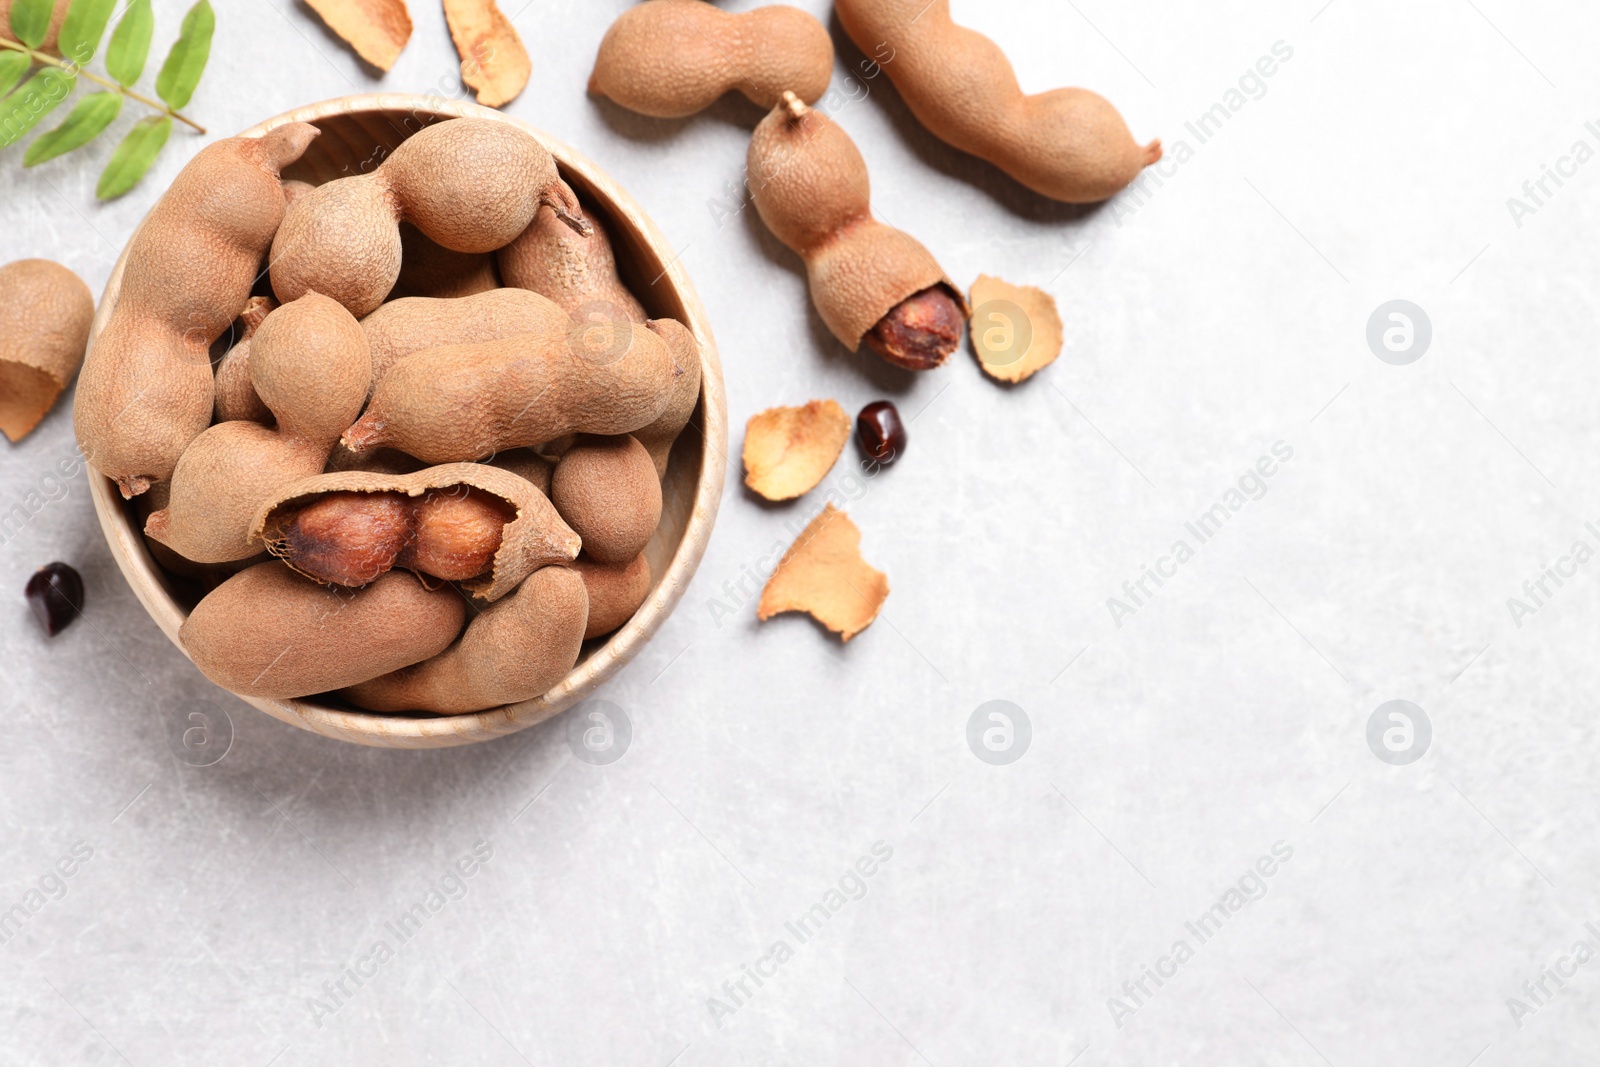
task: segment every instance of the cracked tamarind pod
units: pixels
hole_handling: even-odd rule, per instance
[[[458,118],[429,125],[400,144],[374,171],[328,182],[294,197],[272,242],[271,282],[280,300],[291,301],[311,290],[329,295],[359,317],[376,310],[395,286],[400,274],[403,247],[399,224],[405,220],[447,251],[471,254],[492,252],[510,243],[527,228],[540,204],[548,205],[570,226],[585,236],[589,230],[574,192],[560,176],[551,154],[531,135],[502,121]]]
[[[739,14],[725,12],[702,0],[650,0],[627,9],[609,28],[600,46],[588,88],[633,111],[660,118],[683,118],[704,109],[735,88],[763,109],[772,107],[786,89],[812,104],[827,92],[835,56],[828,30],[812,15],[791,6],[770,3]]]
[[[85,457],[129,498],[170,477],[184,449],[210,425],[214,400],[210,345],[228,329],[245,303],[286,210],[279,170],[297,160],[320,131],[307,123],[288,123],[257,138],[229,138],[205,147],[180,173],[138,229],[130,245],[115,310],[88,352],[79,379],[74,407],[75,433]]]
[[[535,484],[509,471],[478,463],[454,463],[400,476],[352,471],[322,474],[285,486],[260,508],[252,527],[253,535],[296,571],[319,582],[352,587],[366,585],[393,568],[402,568],[460,584],[471,595],[490,603],[509,593],[527,576],[543,566],[568,563],[576,557],[582,542]]]
[[[823,322],[846,348],[855,352],[863,341],[886,361],[910,370],[928,370],[942,365],[959,344],[967,311],[962,297],[926,248],[911,236],[872,218],[867,167],[853,141],[830,119],[788,92],[758,126],[750,144],[747,164],[753,199],[761,218],[776,237],[805,260],[812,299]]]
[[[930,132],[958,149],[985,159],[1037,193],[1067,203],[1094,203],[1114,195],[1163,155],[1160,141],[1137,145],[1118,111],[1100,95],[1081,88],[1063,88],[1025,96],[1009,60],[991,39],[951,21],[949,0],[836,0],[835,10],[848,36],[887,74],[914,115]]]

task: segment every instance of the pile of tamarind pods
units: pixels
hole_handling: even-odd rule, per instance
[[[756,126],[747,158],[747,181],[758,213],[773,234],[805,261],[813,303],[830,332],[851,352],[863,343],[891,363],[916,371],[940,367],[958,345],[969,308],[930,252],[915,238],[872,217],[867,166],[851,138],[815,106],[828,91],[835,56],[828,30],[806,11],[775,3],[732,15],[702,0],[646,0],[625,11],[608,30],[599,48],[589,89],[630,110],[657,117],[683,117],[736,89],[770,113]],[[1007,57],[992,40],[952,22],[948,0],[834,0],[839,22],[875,70],[885,71],[913,114],[935,137],[987,161],[1038,194],[1071,204],[1107,200],[1162,157],[1160,142],[1138,145],[1115,107],[1094,92],[1072,87],[1026,96]]]
[[[422,128],[370,172],[311,186],[281,178],[320,132],[306,123],[286,123],[257,138],[224,139],[200,151],[150,213],[129,247],[118,298],[80,373],[74,424],[85,458],[136,503],[153,556],[168,569],[212,584],[180,629],[181,645],[210,680],[241,695],[279,700],[330,693],[371,712],[471,713],[543,695],[573,668],[585,640],[611,633],[634,615],[653,583],[644,551],[659,522],[668,454],[700,398],[701,352],[692,331],[672,319],[651,320],[621,279],[603,223],[579,199],[538,140],[509,123],[460,117]],[[212,348],[229,335],[235,342],[213,367]]]

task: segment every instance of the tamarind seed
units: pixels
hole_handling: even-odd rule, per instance
[[[299,573],[323,583],[351,587],[366,586],[394,567],[398,558],[414,538],[412,502],[400,493],[366,493],[350,491],[328,494],[280,518],[275,528],[266,532],[268,548]]]
[[[892,464],[905,450],[907,442],[907,432],[896,407],[891,401],[883,400],[868,404],[857,416],[857,430],[859,443],[869,458],[882,465]]]
[[[488,571],[501,544],[504,526],[516,518],[516,510],[509,502],[479,488],[430,489],[414,506],[414,538],[401,555],[398,564],[445,580],[464,581]]]
[[[891,309],[863,338],[869,347],[890,363],[911,370],[929,370],[942,365],[959,345],[964,317],[958,297],[941,283],[913,294]]]
[[[44,629],[47,636],[53,637],[67,627],[81,613],[84,601],[84,587],[80,574],[68,564],[57,561],[40,568],[29,580],[25,589],[25,596],[34,614]]]

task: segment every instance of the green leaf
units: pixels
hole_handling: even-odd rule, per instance
[[[24,157],[24,166],[30,167],[56,157],[84,145],[102,132],[119,115],[123,98],[121,94],[113,92],[98,92],[82,98],[61,125],[36,139],[28,148]]]
[[[150,0],[132,0],[111,36],[106,57],[106,69],[121,85],[128,86],[136,83],[143,71],[148,55],[154,28],[154,17]]]
[[[44,67],[12,94],[0,101],[0,148],[14,144],[32,129],[71,92],[76,80],[73,74],[56,67]]]
[[[31,60],[25,53],[14,51],[0,51],[0,96],[4,96],[14,88],[31,67]]]
[[[208,0],[199,0],[184,17],[180,34],[167,56],[156,80],[156,92],[174,111],[187,106],[203,74],[209,55],[215,23],[214,12]]]
[[[141,120],[133,127],[116,149],[101,176],[97,188],[97,198],[104,200],[123,195],[143,178],[169,137],[173,123],[169,116],[152,116]]]
[[[16,40],[33,49],[38,49],[46,37],[53,9],[53,0],[14,0],[10,12],[10,29]]]
[[[117,0],[72,0],[58,36],[58,48],[63,56],[81,66],[86,65],[97,51]]]

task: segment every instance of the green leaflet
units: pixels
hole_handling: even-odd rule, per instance
[[[24,157],[24,165],[30,167],[58,156],[82,146],[101,133],[119,115],[123,98],[118,92],[98,92],[82,98],[61,125],[36,139],[28,148]]]
[[[154,16],[150,0],[132,0],[112,34],[106,56],[106,68],[114,79],[124,86],[133,85],[142,74],[148,55],[154,28]]]
[[[0,96],[3,96],[16,86],[31,65],[31,61],[27,55],[20,51],[0,51]]]
[[[214,12],[208,0],[198,0],[184,17],[179,37],[170,50],[157,77],[156,90],[161,99],[175,110],[184,108],[189,102],[203,74],[209,55],[215,23]]]
[[[62,25],[58,40],[58,47],[63,57],[82,66],[87,64],[98,49],[117,0],[72,0]]]
[[[45,67],[30,78],[20,88],[0,101],[0,148],[14,144],[32,129],[71,92],[76,80],[74,75],[55,67]]]
[[[125,193],[141,180],[168,139],[173,123],[169,116],[152,116],[141,120],[133,127],[116,149],[101,176],[97,186],[97,197],[102,200],[114,198]]]
[[[53,9],[53,0],[14,0],[10,12],[10,29],[15,38],[29,48],[38,49],[45,39]]]

